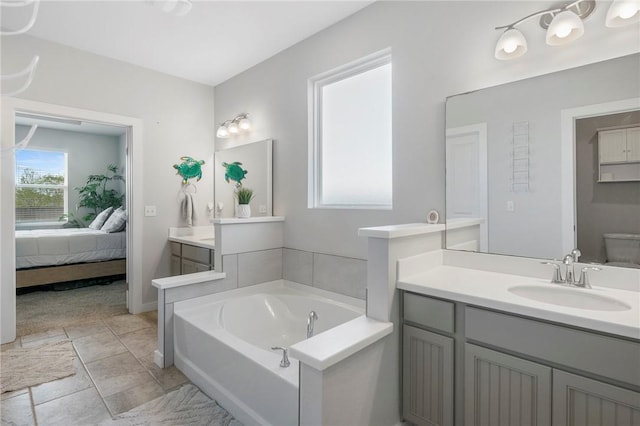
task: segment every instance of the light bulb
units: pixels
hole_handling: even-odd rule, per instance
[[[605,22],[606,27],[619,27],[629,25],[640,21],[640,1],[636,0],[614,0],[608,10]]]
[[[249,119],[245,116],[245,117],[241,119],[238,123],[239,128],[242,130],[249,130],[251,127],[251,123]]]
[[[192,8],[192,1],[190,0],[178,0],[175,15],[179,17],[183,16],[190,12]]]
[[[495,53],[494,52],[496,59],[503,60],[513,59],[522,56],[527,50],[527,44],[526,40],[520,31],[514,28],[508,28],[502,35],[496,44]]]
[[[566,44],[580,38],[584,33],[584,25],[580,17],[570,10],[564,10],[553,17],[552,21],[548,27],[546,35],[546,44],[554,46]]]
[[[237,134],[239,131],[238,124],[235,122],[231,122],[228,126],[228,132],[231,134]]]
[[[227,128],[223,123],[218,129],[216,135],[219,138],[226,138],[229,136],[229,132]]]

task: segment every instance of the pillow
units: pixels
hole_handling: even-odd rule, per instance
[[[109,217],[113,211],[113,207],[109,207],[98,214],[88,227],[95,230],[100,230]]]
[[[121,207],[114,211],[104,224],[101,229],[102,231],[110,233],[119,232],[125,229],[127,218],[127,212]]]

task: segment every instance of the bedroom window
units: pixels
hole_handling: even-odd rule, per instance
[[[363,209],[392,209],[392,67],[390,49],[380,52],[315,77],[309,80],[309,184],[308,208]]]
[[[16,151],[16,186],[15,190],[16,198],[16,223],[34,223],[53,222],[60,223],[60,218],[67,213],[67,153],[51,151],[25,149]]]

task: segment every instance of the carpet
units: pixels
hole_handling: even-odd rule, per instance
[[[18,348],[8,349],[0,353],[0,383],[1,393],[17,390],[66,377],[75,374],[73,359],[75,355],[71,342],[67,340],[51,343],[28,348]]]
[[[125,281],[118,281],[108,285],[99,285],[64,291],[38,291],[16,296],[17,336],[23,336],[43,332],[48,330],[100,320],[108,317],[128,313],[125,304]]]
[[[188,384],[174,391],[117,416],[106,422],[101,423],[101,426],[141,426],[164,425],[171,426],[175,425],[194,426],[243,426],[233,416],[204,394],[194,385]]]

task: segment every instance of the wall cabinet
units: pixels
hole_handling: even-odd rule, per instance
[[[640,341],[578,329],[535,319],[411,293],[403,292],[402,304],[403,336],[403,415],[406,420],[418,425],[495,426],[503,425],[604,426],[640,426]]]
[[[607,130],[599,130],[598,135],[599,177],[599,182],[629,181],[640,180],[640,127],[635,127],[631,128],[626,128]]]
[[[171,249],[171,275],[173,276],[212,270],[214,269],[214,250],[171,241],[170,243]]]

